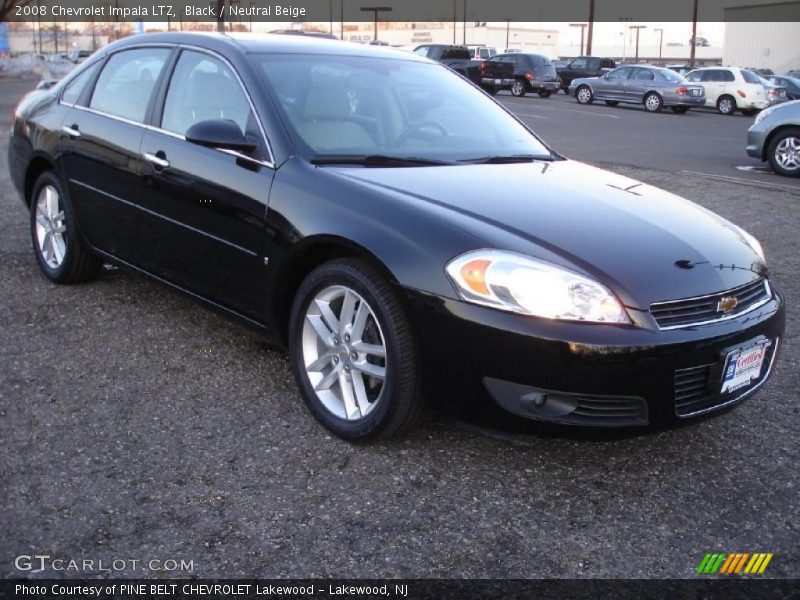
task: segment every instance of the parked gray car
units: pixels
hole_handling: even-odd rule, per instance
[[[748,131],[746,151],[752,157],[768,162],[776,173],[787,176],[800,176],[800,99],[767,108],[762,111],[757,115],[753,124]]]
[[[680,75],[669,69],[649,66],[621,66],[600,77],[573,79],[569,88],[570,95],[574,94],[579,103],[588,104],[596,100],[604,100],[607,105],[615,106],[621,102],[643,105],[648,112],[657,112],[667,105],[676,113],[684,113],[692,107],[702,107],[705,103],[705,92],[703,86],[690,84]]]

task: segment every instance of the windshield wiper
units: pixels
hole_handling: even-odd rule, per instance
[[[417,157],[394,156],[373,154],[368,155],[320,154],[309,159],[311,163],[317,165],[349,164],[370,166],[404,167],[421,166],[432,166],[453,165],[453,162],[440,160]]]
[[[552,155],[515,154],[517,155],[502,155],[488,156],[472,159],[465,159],[458,162],[473,164],[497,164],[520,163],[539,161],[553,161],[554,159]]]

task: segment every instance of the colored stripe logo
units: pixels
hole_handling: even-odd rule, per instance
[[[762,574],[773,557],[773,553],[752,553],[742,552],[740,553],[707,553],[697,568],[695,573],[702,574]]]

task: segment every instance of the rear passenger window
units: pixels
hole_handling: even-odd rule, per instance
[[[62,95],[62,102],[70,104],[75,104],[80,97],[88,81],[92,79],[97,71],[101,62],[97,62],[85,69],[67,84]]]
[[[236,122],[243,134],[253,129],[254,120],[252,116],[248,99],[231,69],[220,60],[207,54],[193,51],[183,51],[171,79],[164,106],[161,128],[184,135],[188,129],[197,122],[210,119],[226,119]]]
[[[116,53],[108,60],[97,81],[90,104],[90,108],[112,115],[138,122],[144,121],[147,108],[157,80],[166,62],[171,50],[166,48],[140,48]]]
[[[633,74],[632,79],[639,80],[654,80],[653,72],[648,69],[637,68]]]

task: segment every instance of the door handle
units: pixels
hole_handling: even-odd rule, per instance
[[[77,138],[81,136],[81,134],[76,123],[71,126],[62,126],[61,129],[62,132],[71,138]]]
[[[164,155],[163,151],[156,154],[146,152],[143,156],[144,159],[152,164],[159,169],[164,169],[170,167],[170,162],[164,157],[157,155],[160,154]]]

